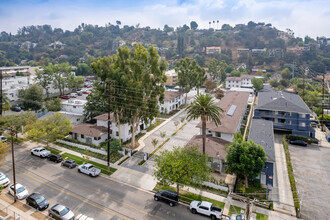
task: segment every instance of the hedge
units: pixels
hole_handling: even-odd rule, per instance
[[[296,135],[288,134],[287,136],[286,134],[286,139],[289,140],[302,140],[308,143],[309,144],[314,143],[318,144],[319,140],[315,138],[309,138],[304,136]]]

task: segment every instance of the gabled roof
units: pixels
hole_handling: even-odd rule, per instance
[[[82,123],[84,124],[80,124],[73,127],[72,132],[73,133],[81,134],[92,137],[101,137],[102,135],[107,133],[107,128],[102,126],[97,126],[96,124],[92,124]]]
[[[106,114],[99,115],[93,118],[94,119],[104,121],[108,121],[108,113],[104,113]],[[110,121],[113,121],[114,119],[114,114],[112,111],[110,114]]]
[[[240,123],[242,117],[244,116],[250,94],[247,92],[228,91],[224,97],[217,104],[219,107],[223,109],[223,112],[220,119],[221,123],[219,126],[216,126],[214,122],[210,121],[206,121],[206,128],[211,131],[218,132],[233,134],[239,129],[238,127]],[[237,107],[232,115],[227,114],[228,110],[234,105]],[[202,122],[201,122],[195,127],[197,127],[201,128],[202,126]]]
[[[248,140],[251,140],[257,144],[261,145],[264,149],[267,157],[268,157],[267,161],[274,162],[275,162],[274,138],[273,123],[272,121],[271,121],[260,119],[253,119],[250,128]]]
[[[259,91],[258,96],[258,103],[256,107],[256,109],[272,110],[279,111],[292,112],[303,113],[307,114],[312,112],[310,110],[305,103],[300,97],[299,95],[280,91],[275,91],[271,89],[267,88],[264,90]]]
[[[164,97],[164,101],[170,101],[184,94],[184,93],[177,91],[167,91],[169,90],[165,91]]]

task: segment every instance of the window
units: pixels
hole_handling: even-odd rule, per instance
[[[76,108],[76,106],[73,106],[73,108]]]
[[[208,210],[208,208],[206,207],[200,206],[199,208],[204,210]]]
[[[289,119],[288,124],[291,125],[292,123],[291,119],[290,121]]]
[[[221,133],[220,132],[216,132],[216,137],[221,137]]]
[[[94,137],[94,140],[100,140],[102,138],[100,137]]]
[[[299,114],[300,118],[306,118],[306,114]]]
[[[306,123],[304,122],[300,122],[299,125],[301,127],[305,127],[306,125]]]
[[[77,118],[76,121],[80,121],[80,118]]]
[[[117,130],[116,134],[117,138],[119,136],[119,132]]]
[[[82,134],[81,133],[81,138],[84,139],[84,135]]]
[[[288,112],[288,116],[292,116],[292,112]]]

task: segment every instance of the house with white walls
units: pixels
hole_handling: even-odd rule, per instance
[[[69,112],[83,115],[84,111],[84,108],[87,102],[86,100],[70,99],[65,101],[64,101],[60,104],[62,104],[61,110],[65,112]]]
[[[237,88],[251,88],[253,87],[252,80],[255,77],[250,75],[244,74],[240,77],[227,77],[226,80],[226,89],[229,89],[234,87]]]
[[[166,90],[165,93],[163,102],[160,105],[159,111],[162,113],[167,114],[174,110],[180,109],[179,108],[180,106],[184,104],[184,93],[174,90]]]
[[[107,131],[108,125],[108,115],[107,113],[92,118],[98,121],[94,124],[90,124],[84,123],[74,126],[71,133],[71,137],[76,140],[78,140],[83,143],[93,144],[98,145],[103,142],[107,140],[108,135]],[[120,138],[118,129],[117,124],[114,119],[114,115],[112,112],[110,115],[110,137],[113,139],[117,139],[121,138],[123,142],[129,141],[132,137],[132,125],[129,123],[124,123],[120,124]],[[136,134],[137,135],[143,130],[144,130],[151,125],[149,124],[141,122],[140,123],[137,129]]]

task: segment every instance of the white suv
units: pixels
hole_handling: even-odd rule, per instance
[[[6,177],[6,175],[1,172],[0,173],[0,186],[2,186],[6,187],[10,184],[10,180]]]
[[[50,151],[49,151],[42,147],[37,147],[39,148],[35,148],[31,150],[31,155],[39,156],[40,157],[44,158],[49,156],[50,155]]]

